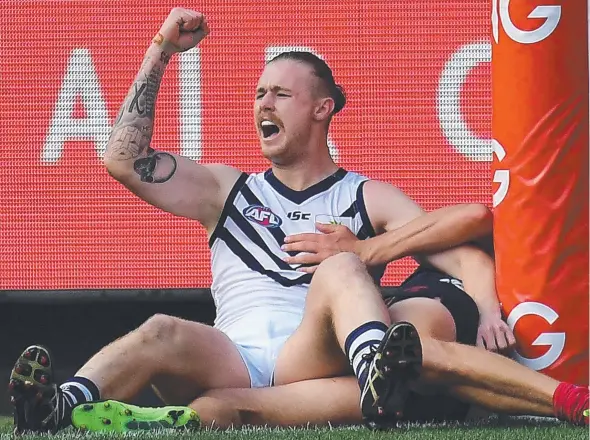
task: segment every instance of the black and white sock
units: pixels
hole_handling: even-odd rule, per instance
[[[78,376],[75,376],[60,385],[61,413],[59,416],[63,426],[66,426],[70,424],[70,415],[73,408],[78,405],[87,402],[100,400],[100,393],[98,387],[90,380],[86,378]]]
[[[360,326],[351,332],[346,339],[345,344],[345,352],[350,361],[356,376],[362,389],[366,380],[369,364],[372,359],[366,356],[371,352],[371,347],[376,348],[382,340],[388,327],[383,322],[375,321],[370,321]]]

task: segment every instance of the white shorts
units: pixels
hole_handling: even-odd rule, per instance
[[[261,309],[250,313],[236,322],[226,329],[221,329],[234,343],[240,354],[247,368],[250,377],[251,387],[255,388],[272,386],[276,360],[286,341],[300,325],[303,315],[298,313],[267,311]]]

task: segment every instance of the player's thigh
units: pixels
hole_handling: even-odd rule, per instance
[[[234,425],[261,425],[287,427],[314,425],[334,425],[359,424],[362,420],[359,404],[360,392],[356,379],[352,376],[303,381],[274,387],[251,389],[227,389],[211,390],[191,404],[203,421],[205,426],[211,425],[215,419],[215,426],[225,428]]]
[[[304,315],[301,325],[286,342],[278,357],[275,372],[275,385],[317,378],[347,375],[352,373],[349,362],[338,344],[330,326],[322,323],[313,312]],[[389,307],[389,311],[392,322],[406,321],[412,323],[421,335],[447,341],[455,341],[455,327],[453,318],[448,310],[439,300],[427,298],[410,298],[396,303]]]
[[[280,351],[275,364],[274,377],[274,384],[279,385],[306,380],[322,378],[327,378],[352,374],[352,370],[346,357],[337,342],[336,337],[328,325],[321,325],[318,321],[314,321],[312,316],[303,317],[302,323],[293,334],[289,337]]]
[[[157,389],[157,393],[166,403],[187,404],[205,390],[217,388],[234,387],[250,387],[250,379],[247,369],[241,356],[233,342],[222,332],[210,326],[200,323],[164,315],[155,315],[136,331],[143,332],[145,338],[159,338],[165,342],[162,346],[162,364],[158,368],[158,373],[153,381],[153,386]]]
[[[389,311],[392,322],[407,321],[414,325],[421,336],[428,336],[439,340],[448,341],[456,341],[456,331],[454,319],[449,310],[437,299],[418,297],[405,299],[394,304],[389,307]]]
[[[352,370],[347,359],[339,345],[333,328],[331,315],[323,300],[322,284],[316,284],[312,281],[308,293],[302,320],[299,326],[287,340],[279,352],[276,360],[274,374],[274,384],[278,385],[312,379],[341,376],[352,374]]]
[[[391,297],[386,298],[386,303],[391,306],[390,314],[394,312],[393,321],[406,320],[417,326],[419,331],[422,335],[445,341],[456,341],[463,344],[475,345],[479,320],[479,312],[475,301],[461,288],[462,284],[460,280],[455,279],[435,269],[426,267],[419,267],[400,287]]]
[[[277,358],[275,372],[275,384],[284,384],[304,380],[351,375],[352,369],[341,347],[345,342],[339,340],[334,330],[337,318],[341,322],[355,316],[356,310],[351,308],[346,295],[352,292],[356,302],[355,294],[359,289],[374,288],[373,282],[362,263],[357,256],[347,253],[341,253],[322,262],[315,273],[307,294],[302,322],[293,334],[289,337]],[[377,309],[386,319],[386,312],[381,299],[375,293],[375,298],[369,297],[372,293],[367,291],[367,301],[379,301]]]

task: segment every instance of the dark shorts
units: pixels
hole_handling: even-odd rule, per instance
[[[479,320],[479,312],[473,299],[457,286],[462,286],[461,282],[435,269],[420,267],[397,288],[386,294],[384,298],[388,306],[409,298],[422,297],[440,299],[441,303],[448,309],[454,320],[456,329],[457,342],[468,345],[475,345]],[[464,421],[471,406],[452,397],[444,395],[433,395],[425,396],[412,392],[407,400],[404,415],[404,420],[421,422],[432,421]]]

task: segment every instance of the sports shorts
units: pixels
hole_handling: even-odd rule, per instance
[[[409,298],[420,297],[438,299],[448,309],[454,320],[456,329],[457,342],[468,345],[475,345],[479,323],[479,312],[476,304],[472,298],[463,291],[461,281],[433,268],[421,266],[396,289],[384,296],[387,306],[391,305]],[[432,395],[423,395],[410,391],[404,410],[404,420],[420,422],[464,421],[469,411],[470,405],[449,396],[440,394]]]
[[[241,356],[247,368],[252,388],[267,387],[272,386],[276,360],[287,339],[292,335],[302,322],[303,312],[299,313],[279,311],[272,309],[258,308],[253,311],[223,331],[233,342]]]

